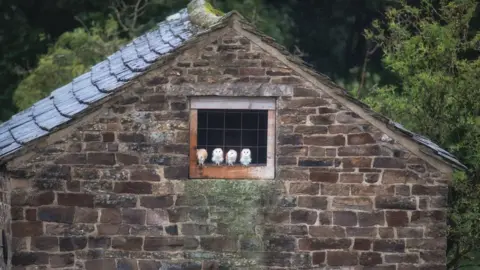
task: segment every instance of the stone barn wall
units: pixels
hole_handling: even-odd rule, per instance
[[[13,191],[11,195],[12,207],[13,259],[14,269],[207,269],[283,269],[334,269],[327,267],[344,266],[348,269],[445,269],[445,248],[447,177],[393,142],[381,140],[383,134],[325,94],[321,94],[288,68],[232,29],[225,29],[211,34],[192,48],[176,56],[169,67],[160,67],[143,76],[98,111],[39,143],[33,153],[16,159],[8,164]],[[276,178],[271,181],[208,180],[188,180],[189,127],[187,95],[263,96],[277,96]]]
[[[0,255],[0,269],[8,269],[8,262],[11,256],[11,226],[11,218],[10,213],[11,209],[10,204],[10,183],[8,174],[6,172],[6,166],[2,165],[0,168],[0,190],[1,194],[0,207],[0,244],[1,248]]]

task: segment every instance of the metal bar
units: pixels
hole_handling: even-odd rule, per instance
[[[258,147],[260,134],[259,128],[260,130],[260,112],[258,112],[257,115],[257,150],[256,148],[257,152],[257,162],[256,162],[257,164],[260,163],[258,158],[260,154],[260,148]]]
[[[243,112],[240,112],[240,131],[241,129],[240,134],[240,152],[243,148]]]
[[[226,137],[226,129],[225,131],[226,127],[226,110],[224,110],[223,115],[223,150],[224,148],[226,152],[227,150],[225,149]]]
[[[206,122],[206,142],[205,140],[206,145],[210,145],[208,143],[208,133],[209,129],[208,131],[209,121],[208,123],[209,117],[208,112],[209,111],[205,112]],[[208,152],[208,149],[207,150]]]

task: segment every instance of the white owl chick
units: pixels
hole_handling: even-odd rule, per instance
[[[224,159],[223,154],[223,150],[220,148],[215,148],[212,153],[212,162],[216,164],[216,165],[220,165],[223,161]]]
[[[251,153],[250,149],[246,148],[244,149],[242,149],[240,157],[240,163],[244,165],[244,166],[248,166],[251,162],[252,161],[251,157]]]
[[[233,166],[236,161],[237,157],[237,152],[234,150],[232,149],[228,151],[225,157],[227,165]]]
[[[203,166],[205,161],[207,160],[208,156],[208,152],[204,149],[197,149],[197,160],[199,165],[202,166]]]

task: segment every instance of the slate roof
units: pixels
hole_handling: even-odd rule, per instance
[[[16,114],[9,120],[0,125],[0,159],[19,150],[26,144],[50,133],[90,107],[94,103],[116,92],[124,85],[147,70],[152,64],[162,57],[170,53],[202,32],[210,30],[213,22],[218,19],[212,14],[198,14],[203,12],[204,0],[192,0],[190,8],[185,8],[170,16],[153,30],[135,39],[101,62],[92,67],[90,71],[76,78],[70,83],[55,90],[47,97],[37,102],[29,108]],[[429,150],[433,154],[457,168],[466,169],[464,165],[454,156],[427,138],[409,131],[400,124],[372,111],[367,105],[352,97],[345,89],[343,95],[366,110],[375,117],[381,119],[391,129],[401,133]],[[284,53],[290,55],[283,47],[277,44],[269,37],[264,35],[252,26],[250,31],[262,36],[262,40],[272,45]],[[310,71],[318,75],[322,82],[338,87],[329,78],[309,67]],[[301,61],[289,59],[298,64],[309,65]],[[217,20],[224,19],[233,13],[240,15],[234,11]]]
[[[76,78],[71,82],[55,90],[47,97],[37,102],[27,109],[14,115],[11,119],[0,125],[0,158],[20,149],[24,145],[31,141],[48,134],[57,127],[67,122],[86,109],[92,104],[112,94],[125,84],[140,74],[161,57],[173,51],[191,38],[202,29],[190,21],[186,7],[157,25],[155,29],[135,39],[107,58],[94,66],[86,73]]]

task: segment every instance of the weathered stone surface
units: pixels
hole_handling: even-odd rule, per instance
[[[358,133],[356,134],[349,134],[347,138],[348,144],[349,145],[357,145],[370,144],[375,143],[375,141],[371,134],[367,133]]]
[[[405,211],[386,211],[386,217],[387,225],[391,227],[401,227],[408,226],[409,222],[409,220],[408,213]]]
[[[372,159],[371,158],[361,157],[354,157],[350,158],[344,158],[342,159],[342,163],[344,168],[370,168],[372,163]]]
[[[309,226],[309,233],[312,237],[325,238],[342,238],[346,237],[345,227],[335,226]]]
[[[313,264],[314,265],[321,265],[325,262],[326,254],[325,252],[313,252],[312,258]]]
[[[359,260],[359,264],[365,266],[372,266],[380,264],[382,264],[383,260],[382,259],[381,253],[371,252],[363,252],[365,253],[361,253]]]
[[[319,238],[317,239],[311,238],[307,238],[309,239],[299,239],[298,245],[300,250],[314,250],[337,249],[344,249],[348,248],[351,244],[351,239],[343,238],[334,239],[334,238],[323,239]]]
[[[322,134],[326,134],[328,131],[327,127],[323,126],[305,126],[299,125],[295,127],[294,132],[306,135],[313,135]]]
[[[43,265],[48,263],[49,258],[47,253],[39,252],[16,252],[12,257],[11,262],[13,266],[19,266],[38,265]]]
[[[357,265],[358,263],[358,255],[356,252],[338,251],[327,251],[327,264],[331,266],[350,266]]]
[[[305,136],[304,139],[304,144],[306,145],[327,146],[340,146],[345,145],[345,137],[341,135],[329,136],[315,135],[313,136]]]
[[[315,211],[301,210],[293,210],[291,214],[291,220],[292,224],[303,223],[310,224],[310,225],[314,224],[317,220],[317,214]]]
[[[422,182],[416,174],[409,171],[401,170],[385,170],[382,177],[382,183],[385,184],[417,184]]]
[[[377,145],[367,145],[365,146],[350,146],[340,147],[338,150],[338,155],[341,156],[375,156],[380,155],[381,151],[380,147]]]
[[[377,211],[375,212],[365,213],[359,212],[358,215],[359,225],[363,227],[375,226],[376,225],[385,226],[385,213],[382,211]]]
[[[333,200],[332,204],[332,208],[334,209],[341,210],[348,210],[367,211],[371,211],[373,208],[373,203],[371,199],[367,197],[335,197]]]
[[[375,200],[375,205],[377,209],[391,209],[410,210],[414,210],[418,207],[416,205],[416,201],[415,197],[404,197],[384,196],[377,196]]]
[[[38,221],[34,221],[36,222],[13,222],[12,225],[12,236],[15,237],[39,236],[43,234],[43,227],[42,222]]]
[[[405,161],[402,161],[404,160],[398,158],[382,157],[378,157],[374,159],[373,166],[375,168],[396,168],[401,169],[406,167]]]
[[[75,261],[75,257],[73,253],[68,253],[64,254],[58,254],[50,255],[50,264],[52,268],[56,268],[73,266]]]
[[[367,239],[356,238],[354,242],[353,249],[356,250],[370,250],[372,245],[372,240],[368,239]]]
[[[277,153],[282,156],[284,155],[289,156],[306,156],[308,152],[308,148],[303,146],[283,146],[277,148],[279,152]]]
[[[76,208],[75,210],[74,219],[74,223],[97,223],[98,219],[99,213],[97,209],[85,208]]]
[[[69,206],[88,207],[93,207],[94,203],[94,196],[91,194],[69,193],[65,194],[59,193],[57,195],[57,200],[59,205]]]
[[[404,240],[374,240],[373,245],[373,250],[379,252],[387,252],[391,253],[404,252],[405,248],[405,244]]]
[[[289,190],[290,194],[302,194],[315,195],[319,194],[320,187],[318,183],[300,182],[292,182],[294,183],[290,183],[290,185]]]
[[[357,214],[355,212],[347,211],[337,211],[333,213],[333,223],[334,225],[345,226],[356,226],[358,222],[357,218]]]
[[[326,114],[324,115],[313,115],[309,117],[310,122],[315,125],[326,126],[333,124],[335,120],[334,117],[336,116],[333,114]]]
[[[335,183],[338,181],[339,175],[339,174],[335,172],[321,171],[311,170],[310,175],[310,180],[313,181],[318,182]]]
[[[328,205],[328,201],[327,197],[311,196],[299,196],[298,199],[298,204],[297,204],[299,207],[306,208],[326,210]]]
[[[141,198],[140,201],[140,205],[145,207],[148,208],[164,208],[169,207],[173,205],[173,197],[169,195],[165,196],[146,196]]]
[[[149,251],[173,251],[185,249],[195,249],[199,244],[195,238],[191,237],[145,237],[144,250]]]
[[[87,238],[85,237],[69,237],[65,238],[60,238],[60,242],[59,247],[60,247],[60,251],[70,251],[83,249],[86,247],[87,243]]]
[[[59,247],[59,239],[56,237],[44,236],[40,236],[38,237],[32,237],[31,240],[31,246],[32,250],[47,251],[58,251]]]
[[[39,210],[38,216],[39,220],[48,222],[67,223],[72,223],[74,219],[75,209],[72,207],[40,207]]]
[[[112,238],[112,247],[113,249],[117,249],[129,251],[137,251],[142,249],[143,241],[144,240],[140,237],[116,237]]]
[[[98,259],[94,260],[90,260],[85,262],[85,269],[88,270],[107,269],[116,269],[115,259]]]

